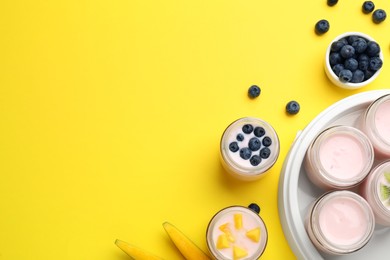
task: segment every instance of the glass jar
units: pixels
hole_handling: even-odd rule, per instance
[[[337,189],[348,189],[356,186],[361,183],[368,174],[374,162],[374,151],[371,143],[365,134],[356,128],[349,126],[334,126],[324,130],[316,137],[307,150],[304,160],[304,167],[309,178],[313,183],[324,190]]]
[[[390,226],[390,160],[382,162],[372,169],[371,173],[369,174],[367,178],[360,187],[360,193],[368,202],[372,209],[374,213],[376,222],[381,225],[386,226]]]
[[[222,164],[228,173],[241,180],[255,180],[261,178],[274,164],[278,158],[280,149],[278,137],[273,127],[269,124],[261,119],[250,117],[245,117],[237,120],[230,124],[225,130],[222,136],[220,144],[220,152]]]
[[[332,255],[343,255],[355,252],[364,247],[369,241],[373,234],[375,226],[375,221],[373,213],[367,201],[359,195],[350,191],[343,190],[341,191],[334,191],[326,193],[316,200],[308,212],[305,225],[309,237],[316,248],[325,253]]]
[[[256,260],[262,255],[266,247],[268,238],[268,234],[265,223],[259,215],[260,209],[256,204],[251,204],[248,208],[241,206],[231,206],[221,210],[215,214],[209,223],[206,234],[208,249],[213,259],[220,260],[231,260],[235,259],[246,260]]]

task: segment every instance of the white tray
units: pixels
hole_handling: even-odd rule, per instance
[[[370,103],[381,96],[390,93],[390,90],[377,90],[360,93],[346,98],[332,105],[318,115],[311,123],[307,125],[303,131],[299,133],[291,147],[289,152],[284,162],[279,181],[278,204],[280,219],[285,236],[291,248],[298,259],[314,260],[321,259],[334,259],[345,260],[390,259],[390,228],[377,227],[371,240],[364,248],[350,255],[338,256],[331,256],[323,254],[316,249],[311,242],[306,232],[304,225],[304,220],[309,205],[324,192],[313,185],[307,177],[304,169],[302,165],[306,151],[311,142],[321,131],[330,126],[340,124],[355,126],[357,119]]]

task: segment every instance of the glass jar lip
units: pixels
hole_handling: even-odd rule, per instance
[[[379,208],[381,213],[385,215],[386,217],[390,218],[390,209],[387,209],[383,204],[379,196],[377,189],[380,183],[381,174],[385,168],[390,168],[390,159],[387,160],[382,162],[372,169],[372,174],[374,174],[372,182],[369,182],[370,188],[369,188],[371,193],[372,192],[374,199],[375,202]]]
[[[267,122],[259,118],[253,117],[242,117],[229,124],[227,128],[224,131],[220,140],[220,151],[222,158],[229,167],[233,168],[235,173],[245,178],[246,176],[251,177],[255,176],[260,175],[270,169],[276,162],[279,156],[280,150],[280,143],[279,138],[274,128]],[[264,164],[261,163],[257,166],[247,167],[239,164],[233,160],[229,154],[229,148],[225,144],[230,135],[230,132],[234,130],[236,126],[243,125],[248,123],[256,124],[265,128],[269,133],[268,135],[272,138],[273,142],[273,146],[275,147],[275,152],[271,153],[271,156],[266,160]]]
[[[363,247],[368,243],[372,236],[375,228],[375,218],[372,210],[368,203],[364,198],[357,194],[351,191],[345,190],[339,190],[337,191],[330,191],[326,193],[319,197],[313,206],[309,219],[313,234],[318,243],[330,252],[337,254],[348,254],[357,251]],[[315,212],[322,210],[321,209],[326,202],[336,197],[339,198],[341,197],[348,198],[354,200],[360,205],[365,213],[365,217],[367,218],[367,229],[364,235],[361,239],[354,243],[350,245],[338,245],[327,239],[319,227],[319,219]]]
[[[371,103],[366,110],[364,114],[365,129],[371,129],[372,133],[368,133],[369,136],[373,139],[374,139],[375,143],[380,143],[385,144],[383,145],[387,147],[387,150],[390,150],[390,142],[389,142],[382,137],[379,133],[376,127],[375,120],[375,115],[379,106],[384,103],[386,102],[390,102],[390,94],[386,94],[371,102]],[[368,125],[374,127],[367,127]]]
[[[268,240],[268,231],[264,221],[258,213],[247,207],[239,205],[232,205],[221,209],[215,213],[208,224],[206,231],[206,242],[208,248],[210,252],[214,257],[218,256],[220,260],[230,260],[224,257],[219,254],[212,244],[214,242],[212,238],[209,239],[209,236],[212,236],[212,230],[214,226],[221,217],[226,213],[232,211],[245,212],[245,214],[249,214],[255,218],[259,220],[260,227],[262,235],[265,240],[264,242],[253,255],[258,259],[264,252],[267,246]],[[248,258],[244,258],[244,260],[246,259]]]
[[[320,179],[327,185],[337,189],[342,188],[351,188],[361,183],[366,177],[369,173],[375,158],[373,146],[367,136],[363,132],[356,128],[351,126],[343,125],[337,125],[326,128],[316,136],[309,148],[312,151],[310,161],[314,164],[318,171]],[[323,143],[328,137],[340,133],[345,134],[350,136],[359,141],[367,153],[367,162],[364,166],[360,173],[356,174],[353,178],[347,179],[341,179],[329,174],[325,169],[320,161],[319,149]]]

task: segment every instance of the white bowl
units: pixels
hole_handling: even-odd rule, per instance
[[[354,35],[364,38],[370,41],[374,41],[380,44],[371,37],[370,36],[360,32],[346,32],[336,37],[329,45],[326,51],[325,60],[325,70],[326,74],[332,83],[333,83],[337,86],[346,89],[357,89],[363,87],[367,85],[376,79],[382,69],[382,68],[375,72],[369,79],[359,83],[344,82],[340,81],[338,76],[334,73],[331,66],[329,62],[329,59],[330,51],[332,43],[343,38]],[[382,60],[383,63],[384,59],[382,49],[382,48],[379,54],[379,56]]]

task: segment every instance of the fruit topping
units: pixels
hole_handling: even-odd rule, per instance
[[[237,133],[236,140],[239,141],[240,141],[240,142],[244,140],[244,134],[243,136],[240,132],[238,135]]]
[[[263,148],[260,150],[260,156],[262,159],[266,159],[270,156],[271,152],[269,148],[267,147]]]
[[[260,156],[258,155],[254,155],[250,158],[250,162],[252,166],[256,166],[260,164],[262,160]]]
[[[256,228],[255,228],[246,232],[246,236],[254,242],[259,242],[260,240],[260,228],[258,227]]]
[[[261,145],[261,141],[257,137],[253,137],[249,140],[248,145],[250,150],[252,151],[256,151],[260,149]]]
[[[264,146],[269,147],[272,143],[272,141],[270,137],[267,136],[263,138],[262,143]]]
[[[229,145],[229,150],[232,152],[237,152],[239,149],[239,147],[237,142],[231,142]]]
[[[265,133],[265,129],[262,127],[255,127],[254,131],[254,135],[257,137],[262,137]]]
[[[242,214],[237,213],[235,214],[234,215],[234,220],[235,228],[237,229],[241,229],[243,225],[243,223]]]
[[[253,126],[250,124],[246,124],[242,127],[242,131],[246,134],[248,134],[252,133],[253,129]]]
[[[219,249],[223,249],[231,247],[230,246],[227,235],[226,234],[222,234],[218,236],[216,247]]]
[[[240,150],[240,157],[245,160],[247,160],[251,157],[252,153],[250,149],[246,147],[245,147],[241,149]]]
[[[244,249],[237,246],[234,246],[233,249],[233,255],[234,259],[240,259],[246,256],[247,256],[248,252]]]

